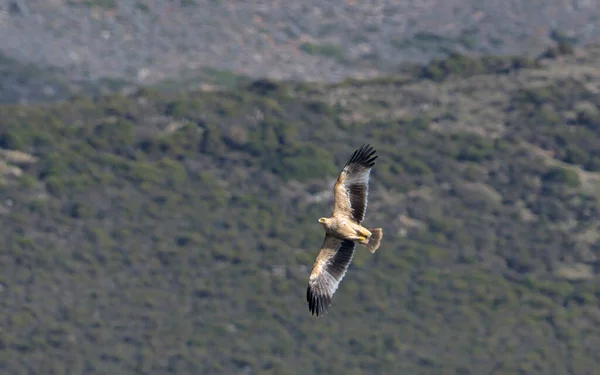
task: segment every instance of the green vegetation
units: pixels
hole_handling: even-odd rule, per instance
[[[284,84],[263,80],[226,90],[163,92],[146,88],[129,95],[117,94],[90,99],[80,96],[58,104],[0,106],[0,225],[3,235],[0,256],[0,369],[3,373],[202,374],[250,372],[264,374],[323,373],[490,374],[593,374],[600,365],[598,255],[600,135],[600,82],[598,50],[591,49],[583,56],[501,76],[484,70],[460,68],[440,81],[387,79],[334,85]],[[380,154],[373,176],[366,224],[384,227],[383,245],[374,256],[361,248],[336,294],[329,315],[318,319],[309,315],[305,297],[307,279],[324,234],[315,219],[331,211],[331,188],[342,164],[354,148],[368,141]],[[456,62],[456,55],[440,67]]]
[[[40,67],[15,60],[6,56],[0,52],[0,103],[38,102],[63,100],[75,95],[84,94],[96,95],[117,92],[127,87],[129,83],[125,80],[108,78],[100,79],[95,82],[68,79],[63,70],[51,68],[41,69]]]
[[[117,6],[117,0],[85,0],[77,2],[70,1],[71,4],[78,5],[84,5],[90,7],[97,7],[105,9],[115,9]]]
[[[300,50],[312,55],[317,55],[336,59],[340,61],[344,59],[344,53],[342,48],[338,46],[330,44],[303,43],[300,47]]]
[[[392,39],[391,43],[396,48],[400,50],[405,50],[409,48],[414,48],[422,51],[431,50],[443,53],[447,53],[453,50],[457,43],[457,40],[443,36],[426,32],[419,32],[409,39]]]
[[[403,39],[391,39],[391,45],[400,50],[405,52],[410,49],[414,49],[425,52],[434,52],[434,56],[441,54],[445,55],[451,53],[459,48],[465,49],[469,51],[475,51],[481,47],[478,42],[479,32],[476,28],[470,28],[462,31],[457,37],[453,37],[427,32],[416,32],[411,38]]]
[[[505,74],[523,68],[534,68],[538,66],[534,60],[526,57],[509,57],[487,56],[480,59],[476,59],[456,53],[451,53],[447,58],[435,60],[424,66],[419,71],[419,77],[436,81],[440,81],[451,75],[466,77],[481,74]]]

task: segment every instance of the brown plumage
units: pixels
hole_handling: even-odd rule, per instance
[[[353,153],[346,163],[337,180],[334,187],[334,204],[333,211],[330,217],[324,217],[319,219],[326,233],[324,241],[320,251],[314,263],[309,279],[307,291],[307,299],[311,313],[318,315],[324,314],[331,303],[332,297],[345,274],[352,260],[356,243],[363,244],[372,254],[378,249],[383,234],[381,228],[366,228],[361,225],[366,213],[370,172],[375,163],[375,151],[370,145],[363,145]]]

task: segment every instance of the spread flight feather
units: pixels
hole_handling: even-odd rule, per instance
[[[361,225],[366,213],[370,172],[377,158],[375,151],[370,145],[363,145],[352,154],[344,166],[334,186],[334,207],[330,217],[325,217],[318,219],[325,231],[325,238],[310,275],[307,291],[307,300],[312,314],[321,315],[325,313],[330,305],[333,296],[345,274],[353,258],[356,243],[363,245],[373,254],[378,248],[382,237],[382,228],[366,228]]]

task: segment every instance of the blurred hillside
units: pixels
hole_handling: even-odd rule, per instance
[[[178,93],[149,89],[92,98],[76,96],[60,104],[0,105],[0,226],[3,232],[0,256],[0,367],[1,373],[182,374],[408,373],[413,374],[595,374],[600,366],[600,268],[598,238],[600,219],[600,47],[556,50],[543,59],[452,56],[389,78],[328,84],[283,84],[263,80],[226,89],[210,88]],[[354,148],[369,141],[381,155],[374,170],[366,224],[384,227],[384,244],[374,256],[359,249],[326,317],[311,317],[305,299],[307,277],[324,235],[316,219],[331,211],[331,187],[343,163]]]
[[[480,0],[342,1],[315,1],[289,2],[275,1],[169,0],[0,0],[0,53],[24,63],[32,63],[44,69],[51,67],[63,69],[69,79],[119,78],[142,83],[153,83],[206,69],[217,69],[247,76],[332,82],[341,80],[347,76],[368,77],[387,72],[404,62],[427,62],[454,52],[473,54],[536,55],[546,47],[559,31],[573,43],[585,44],[598,40],[600,30],[597,26],[600,9],[599,0],[516,0],[510,1]]]

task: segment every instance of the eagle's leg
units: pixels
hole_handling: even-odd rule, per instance
[[[372,234],[370,231],[363,227],[359,227],[356,231],[359,237],[359,242],[363,244],[364,244],[368,243],[370,238]]]

